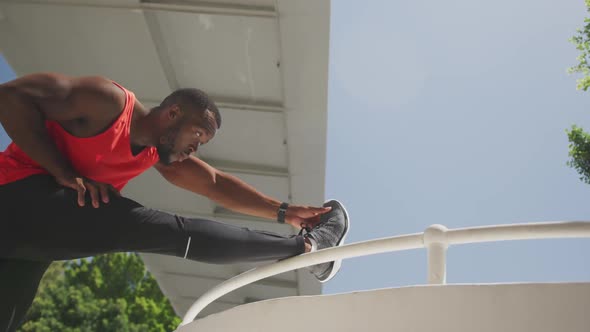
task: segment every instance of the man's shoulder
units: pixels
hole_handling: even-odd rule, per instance
[[[73,102],[79,107],[83,107],[87,109],[87,114],[92,117],[115,116],[121,113],[125,106],[127,98],[126,89],[119,85],[109,78],[102,76],[83,76],[74,79],[74,88],[75,90]]]

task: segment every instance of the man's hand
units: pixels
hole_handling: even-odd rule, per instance
[[[89,180],[79,176],[72,176],[74,177],[62,178],[63,179],[55,178],[60,185],[76,190],[78,194],[78,203],[80,207],[85,206],[85,195],[88,190],[92,201],[92,207],[98,208],[101,200],[104,204],[109,203],[109,195],[112,194],[116,196],[120,196],[120,194],[112,185]]]
[[[332,207],[323,207],[319,208],[306,206],[290,205],[287,209],[285,216],[285,222],[297,228],[298,229],[302,228],[302,224],[306,224],[304,226],[313,228],[320,220],[321,215],[330,211]]]

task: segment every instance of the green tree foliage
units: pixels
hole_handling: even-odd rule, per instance
[[[169,302],[162,294],[155,280],[147,270],[138,254],[122,253],[115,253],[74,261],[53,263],[45,274],[34,302],[27,315],[25,323],[19,328],[20,332],[52,332],[56,331],[71,332],[134,332],[154,331],[161,332],[175,330],[181,319],[175,314]]]
[[[577,80],[577,89],[585,91],[590,87],[590,68],[589,64],[590,52],[590,18],[585,18],[583,28],[577,29],[577,33],[570,40],[580,52],[579,56],[577,58],[578,64],[567,69],[569,73],[580,73],[584,76]],[[587,11],[590,12],[590,0],[585,0]]]
[[[590,135],[574,124],[571,129],[566,131],[569,141],[569,155],[570,159],[567,163],[568,166],[574,168],[579,174],[582,181],[590,185]],[[577,80],[577,89],[587,91],[590,86],[590,67],[589,63],[590,55],[590,18],[585,18],[583,28],[577,29],[577,33],[570,40],[580,52],[577,58],[578,65],[568,68],[568,73],[581,73],[583,77]],[[585,0],[586,11],[590,13],[590,0]]]
[[[581,175],[579,179],[588,184],[590,184],[590,134],[584,132],[582,128],[573,125],[571,129],[567,131],[569,142],[569,155],[571,159],[567,163],[567,165],[573,168]]]

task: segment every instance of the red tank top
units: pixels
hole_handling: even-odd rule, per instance
[[[134,156],[131,151],[130,134],[130,127],[135,101],[135,95],[118,84],[113,82],[125,92],[126,100],[123,111],[107,130],[95,136],[84,138],[76,137],[70,134],[58,123],[54,121],[46,121],[46,127],[51,137],[61,152],[70,162],[73,167],[79,174],[95,181],[112,184],[119,191],[133,178],[137,176],[153,165],[159,160],[156,147],[147,147],[140,153]],[[4,152],[0,152],[0,185],[16,181],[35,174],[49,174],[46,170],[30,158],[13,142],[7,148]]]

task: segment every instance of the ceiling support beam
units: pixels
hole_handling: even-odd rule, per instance
[[[143,11],[144,18],[157,55],[168,84],[170,91],[174,91],[178,89],[179,85],[166,45],[160,26],[156,12],[148,11]]]
[[[223,97],[219,97],[211,96],[218,108],[228,110],[252,111],[256,112],[277,113],[282,113],[286,110],[280,105],[273,104],[267,103],[258,103],[254,104],[252,103],[231,101]],[[142,103],[154,105],[159,105],[162,100],[156,100],[152,98],[144,97],[139,96],[138,98]],[[175,86],[170,85],[172,91],[178,87],[178,83],[175,82]],[[176,80],[172,81],[176,82]]]
[[[194,279],[194,278],[207,280],[213,282],[220,283],[228,280],[228,278],[211,276],[207,276],[195,274],[181,273],[165,271],[160,271],[155,274],[164,277],[177,277]],[[270,287],[283,288],[290,290],[297,289],[297,282],[270,278],[267,278],[250,284],[253,285],[266,286]]]
[[[223,305],[232,306],[230,307],[241,305],[247,303],[246,301],[242,302],[225,300],[219,300],[219,299],[212,303],[217,303]],[[175,299],[178,299],[185,300],[193,302],[199,299],[197,298],[199,297],[189,296],[182,296],[178,297],[175,297]]]
[[[224,160],[217,159],[199,158],[213,167],[228,173],[247,174],[252,175],[256,175],[268,177],[272,177],[287,178],[289,175],[288,170],[284,168],[276,167],[265,165],[253,164]]]
[[[252,17],[273,18],[277,16],[275,9],[271,7],[242,5],[236,4],[217,4],[206,2],[194,2],[170,1],[143,1],[133,4],[125,3],[107,2],[99,0],[92,2],[81,2],[73,0],[55,0],[51,1],[33,0],[0,0],[0,3],[47,5],[69,6],[95,8],[105,8],[127,10],[159,11],[178,12],[201,14]]]
[[[288,235],[296,233],[296,229],[287,224],[280,224],[275,221],[239,214],[227,213],[222,212],[209,214],[205,213],[200,213],[196,214],[194,213],[167,209],[163,207],[159,207],[155,206],[154,208],[188,218],[194,218],[212,220],[217,220],[217,221],[230,223],[237,226],[244,227],[255,230],[264,230],[274,232],[280,234]]]
[[[255,104],[240,103],[236,102],[224,101],[223,99],[219,99],[219,101],[216,100],[216,104],[219,108],[239,110],[276,113],[282,113],[286,110],[281,106],[277,105]]]
[[[276,17],[277,13],[273,7],[263,6],[257,6],[238,4],[215,4],[210,2],[202,1],[189,2],[177,1],[149,0],[145,0],[140,3],[142,9],[162,10],[171,11],[191,12],[202,14],[241,16],[266,17]]]

